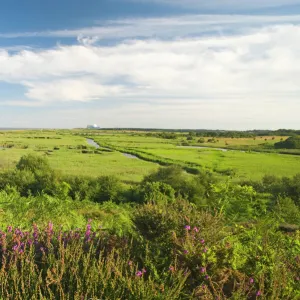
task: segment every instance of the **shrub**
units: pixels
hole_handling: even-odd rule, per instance
[[[46,172],[50,170],[50,166],[48,161],[46,158],[36,155],[32,154],[29,154],[22,156],[16,166],[16,169],[19,170],[26,170],[30,171],[34,173],[38,171]]]
[[[101,203],[106,201],[110,201],[118,203],[122,201],[121,195],[123,190],[121,184],[121,182],[114,176],[102,176],[97,179],[97,186],[98,184],[97,190],[94,196],[95,203],[96,202],[97,202]]]
[[[145,183],[138,187],[137,191],[138,195],[138,202],[141,203],[154,203],[152,204],[174,202],[175,200],[175,190],[169,185],[165,183],[161,182],[145,182]]]
[[[300,225],[300,210],[298,206],[296,206],[296,205],[292,199],[287,197],[279,197],[274,208],[274,212],[279,219],[283,222],[291,224],[296,224]]]
[[[293,137],[289,137],[287,140],[276,143],[274,145],[275,148],[280,149],[284,148],[285,149],[300,149],[300,137],[296,136],[291,136]]]
[[[243,221],[249,221],[256,218],[261,217],[267,214],[269,204],[270,200],[268,195],[260,194],[256,192],[252,186],[242,186],[229,183],[218,183],[212,185],[212,193],[209,205],[212,209],[224,214],[230,221],[238,222]]]

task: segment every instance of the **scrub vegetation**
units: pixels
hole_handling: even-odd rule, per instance
[[[214,299],[300,299],[300,159],[295,148],[282,148],[282,144],[297,136],[297,132],[242,132],[170,131],[55,130],[49,131],[3,131],[0,135],[0,299]],[[89,146],[87,138],[93,139],[100,147]]]

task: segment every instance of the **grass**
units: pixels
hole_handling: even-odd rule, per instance
[[[94,177],[104,175],[115,175],[123,181],[126,182],[137,182],[150,172],[157,169],[159,165],[137,159],[128,158],[119,152],[104,152],[100,154],[84,154],[73,151],[67,151],[61,150],[50,156],[49,160],[52,168],[60,170],[67,175],[85,175]],[[63,160],[63,166],[61,165]]]
[[[34,133],[26,131],[10,132],[0,135],[0,145],[5,145],[10,144],[15,145],[11,148],[0,149],[0,169],[5,170],[13,168],[22,155],[32,152],[37,152],[48,157],[51,167],[62,172],[63,174],[74,175],[84,175],[94,177],[105,175],[115,175],[125,182],[137,182],[150,172],[157,169],[158,165],[150,162],[129,158],[118,152],[101,152],[98,154],[84,154],[81,149],[75,148],[86,147],[94,151],[94,148],[88,145],[85,137],[72,135],[70,131],[66,134],[61,134],[59,132],[52,132]],[[54,150],[55,147],[60,149]]]
[[[259,179],[266,175],[292,176],[298,173],[300,169],[300,157],[295,155],[283,155],[276,153],[250,152],[232,151],[225,152],[212,149],[180,148],[178,146],[182,138],[174,140],[168,140],[160,138],[141,136],[133,136],[130,134],[105,134],[94,137],[98,142],[114,146],[126,148],[130,150],[142,151],[163,159],[169,159],[179,161],[186,163],[194,163],[221,173],[228,173],[228,171],[233,171],[238,179]],[[199,144],[192,141],[190,145],[213,147],[226,147],[225,143],[230,140],[232,146],[238,147],[247,146],[257,146],[262,143],[266,143],[265,138],[270,146],[277,142],[283,137],[258,137],[254,140],[253,138],[238,138],[230,139],[220,138],[218,143],[209,143]]]
[[[262,153],[231,151],[225,152],[209,149],[178,148],[182,141],[186,141],[185,136],[179,135],[174,141],[154,136],[149,136],[145,133],[125,132],[90,132],[83,136],[84,131],[74,131],[47,130],[43,131],[9,131],[0,133],[0,147],[12,147],[0,150],[0,169],[12,169],[21,156],[29,152],[35,151],[48,156],[51,166],[64,174],[77,175],[84,175],[94,177],[105,175],[114,175],[126,182],[139,182],[146,175],[159,167],[156,163],[126,157],[118,151],[110,152],[101,151],[97,154],[91,153],[83,154],[81,148],[86,148],[93,151],[95,149],[87,144],[86,139],[88,135],[94,135],[95,140],[101,145],[107,145],[135,151],[141,151],[146,154],[153,155],[159,159],[180,162],[191,165],[192,163],[224,174],[235,174],[237,178],[246,179],[259,179],[265,175],[274,174],[281,176],[292,176],[300,171],[300,158],[295,155],[281,155],[277,153]],[[264,147],[260,144],[267,143],[270,147],[284,137],[269,137],[245,138],[217,138],[215,143],[207,143],[208,138],[204,138],[206,143],[199,144],[197,137],[189,141],[189,145],[209,147]]]
[[[265,175],[269,175],[292,176],[298,173],[300,169],[300,157],[291,155],[283,155],[275,153],[262,153],[250,152],[229,151],[225,152],[217,150],[195,149],[175,149],[169,150],[148,150],[150,154],[160,155],[161,157],[198,163],[205,167],[218,171],[230,169],[234,170],[237,177],[244,179],[259,179]]]

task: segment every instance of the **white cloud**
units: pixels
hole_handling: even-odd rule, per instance
[[[75,101],[100,101],[107,103],[122,99],[124,105],[87,112],[96,118],[96,114],[106,122],[106,126],[133,126],[162,127],[220,127],[220,123],[235,127],[255,127],[259,124],[273,126],[279,119],[286,124],[296,124],[298,119],[300,87],[300,25],[277,25],[268,26],[250,33],[222,37],[216,36],[178,39],[169,41],[149,40],[133,40],[108,47],[97,46],[92,43],[70,46],[62,46],[47,50],[25,50],[12,54],[6,50],[0,51],[0,80],[23,85],[26,89],[24,100],[27,106],[29,101],[49,106],[52,102]],[[70,119],[80,116],[83,112],[73,111]]]
[[[56,80],[48,82],[23,82],[23,85],[28,88],[28,92],[26,94],[27,98],[41,101],[45,102],[62,101],[80,101],[84,102],[102,98],[122,95],[124,89],[120,86],[106,86],[101,84],[93,79],[87,78],[80,78],[78,79],[66,79]]]

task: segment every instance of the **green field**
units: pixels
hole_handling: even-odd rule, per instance
[[[0,169],[5,170],[13,168],[22,155],[33,152],[48,157],[51,167],[62,172],[63,174],[74,175],[81,175],[95,177],[103,175],[115,175],[125,182],[137,182],[150,172],[157,169],[159,165],[136,159],[128,158],[119,152],[100,152],[96,154],[92,153],[82,153],[82,149],[75,148],[87,147],[89,149],[94,149],[86,141],[85,137],[73,135],[72,132],[29,132],[7,132],[0,135],[0,146],[13,145],[11,148],[4,148],[0,149]]]
[[[179,142],[183,139],[179,137],[177,140],[167,140],[159,138],[143,136],[133,136],[130,134],[106,134],[99,136],[95,136],[94,139],[100,143],[114,147],[121,147],[129,150],[138,151],[159,157],[182,162],[194,163],[208,169],[221,173],[230,173],[235,174],[235,177],[241,179],[260,179],[265,175],[292,176],[299,172],[300,168],[300,156],[294,155],[285,155],[277,153],[267,152],[268,153],[233,150],[224,151],[208,148],[192,148],[180,146]],[[236,138],[231,140],[236,146],[255,145],[257,146],[261,139],[245,138],[238,139]],[[283,137],[268,137],[268,143],[273,144]],[[214,147],[225,147],[225,139],[212,145]],[[205,147],[213,147],[209,143],[199,144],[199,143],[194,146]],[[267,137],[262,138],[264,141]]]
[[[96,150],[87,143],[86,138],[90,136],[101,145],[107,146],[124,151],[135,151],[155,157],[159,160],[168,159],[169,163],[195,164],[196,168],[205,168],[221,174],[233,175],[238,179],[260,179],[265,175],[294,176],[300,169],[300,156],[294,155],[284,155],[277,153],[270,153],[242,151],[236,150],[224,151],[213,149],[211,147],[229,147],[229,145],[237,147],[256,146],[263,142],[272,145],[283,137],[232,138],[234,139],[223,138],[217,139],[215,144],[207,143],[197,143],[198,139],[190,141],[188,145],[211,148],[192,148],[181,146],[185,139],[181,134],[175,139],[169,140],[154,136],[150,136],[146,133],[124,132],[92,132],[74,131],[12,131],[0,133],[0,146],[5,147],[0,150],[0,168],[4,170],[13,168],[21,156],[30,152],[35,152],[48,157],[51,165],[55,169],[60,170],[63,174],[84,175],[94,177],[104,175],[115,175],[125,182],[138,182],[146,175],[158,168],[158,164],[140,159],[129,158],[118,151],[109,152],[101,151],[97,153],[82,153],[84,147],[91,151]]]

